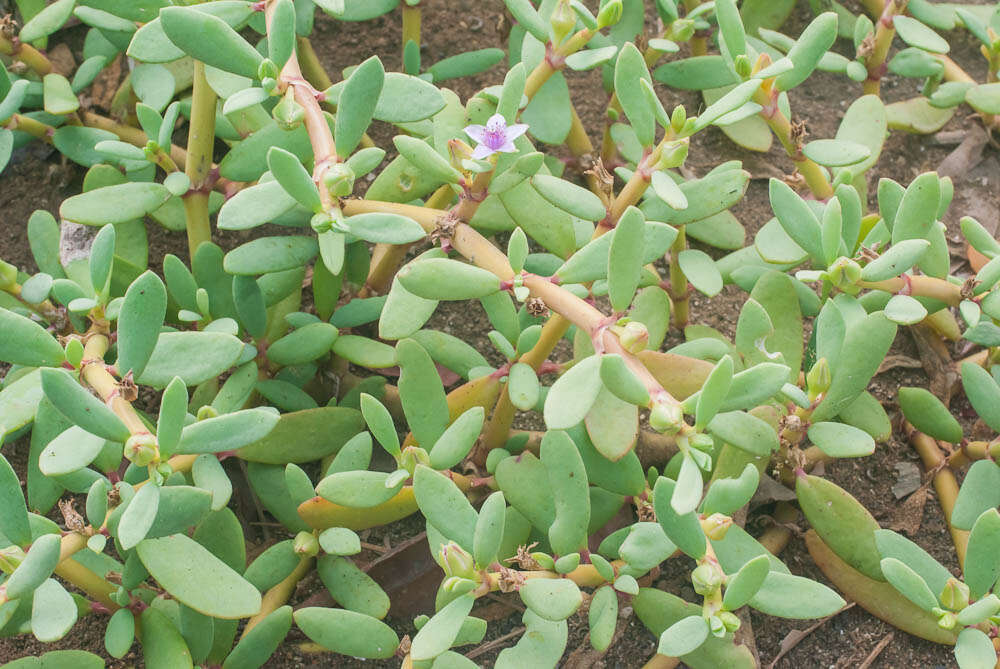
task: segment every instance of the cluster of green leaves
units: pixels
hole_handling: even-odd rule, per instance
[[[408,657],[415,667],[474,667],[455,648],[483,640],[487,622],[471,614],[477,597],[496,589],[519,591],[527,633],[496,660],[499,667],[556,666],[588,587],[590,643],[607,650],[625,603],[659,639],[659,651],[696,667],[751,667],[752,654],[733,640],[742,606],[789,619],[829,616],[845,603],[835,590],[793,573],[733,520],[773,469],[787,470],[810,444],[825,458],[866,457],[892,433],[888,414],[867,389],[902,326],[931,320],[991,352],[986,365],[962,365],[963,388],[984,423],[1000,432],[1000,368],[989,364],[1000,341],[1000,243],[971,217],[962,220],[962,234],[988,260],[969,285],[952,275],[943,220],[953,196],[951,180],[929,171],[905,185],[881,178],[869,213],[868,182],[889,131],[920,111],[861,96],[849,107],[835,138],[798,143],[773,120],[792,118],[788,93],[820,68],[857,78],[859,64],[829,51],[839,35],[862,42],[873,27],[835,3],[793,39],[776,32],[795,3],[716,0],[683,13],[673,0],[654,1],[665,30],[639,50],[646,7],[641,0],[602,0],[595,13],[576,0],[506,0],[514,25],[505,80],[462,101],[440,82],[486,70],[505,56],[498,48],[472,51],[423,68],[417,43],[404,44],[403,72],[387,72],[376,56],[346,70],[341,81],[314,95],[329,106],[315,126],[282,74],[319,8],[341,21],[363,21],[394,10],[399,0],[271,0],[267,5],[231,0],[192,5],[58,0],[40,11],[23,2],[21,41],[41,44],[73,15],[90,27],[75,77],[0,72],[0,122],[24,119],[0,129],[0,168],[29,136],[23,124],[40,122],[61,154],[87,169],[81,193],[62,202],[59,219],[37,210],[26,225],[37,274],[0,262],[0,360],[11,365],[0,386],[0,441],[30,435],[26,495],[5,456],[0,462],[0,636],[28,633],[47,643],[66,636],[81,615],[107,615],[106,651],[122,658],[138,639],[148,666],[261,666],[294,625],[328,650],[356,657],[389,658],[401,641],[385,622],[391,598],[355,561],[362,531],[421,512],[431,552],[445,574],[431,616],[418,616]],[[997,623],[999,469],[989,458],[970,468],[951,516],[954,527],[972,530],[961,582],[913,543],[880,527],[856,499],[826,480],[797,472],[794,492],[812,528],[809,551],[838,588],[899,627],[955,647],[962,669],[996,662],[986,630]],[[226,145],[217,169],[231,197],[212,191],[207,206],[219,229],[273,231],[226,251],[209,241],[193,248],[190,263],[167,254],[159,274],[149,269],[145,220],[182,231],[192,183],[171,159],[171,137],[180,119],[191,117],[194,61],[216,97],[215,137]],[[681,175],[690,138],[711,125],[753,150],[767,150],[776,134],[831,197],[805,198],[777,179],[768,188],[773,216],[749,243],[733,211],[751,179],[738,161],[723,162],[697,179]],[[600,69],[613,102],[607,131],[621,158],[619,200],[577,185],[545,148],[568,141],[576,118],[562,67]],[[78,94],[122,51],[137,62],[128,82],[145,147],[77,122]],[[669,254],[673,277],[711,298],[733,283],[748,293],[731,338],[705,325],[686,325],[682,344],[660,350],[686,287],[667,290],[654,263]],[[913,47],[894,56],[890,70],[928,78],[929,105],[950,89],[941,80],[932,4],[911,0],[913,16],[895,16],[896,31]],[[471,226],[418,253],[393,276],[384,296],[358,297],[376,258],[369,245],[420,245],[433,228],[422,206],[432,196]],[[289,532],[249,563],[226,458],[242,461],[253,495]],[[491,324],[489,353],[427,325],[441,301],[478,301]],[[940,401],[922,389],[900,389],[899,402],[909,422],[931,437],[959,444],[963,430]],[[549,308],[570,320],[571,361],[544,366],[530,353],[551,348],[531,285],[551,287]],[[473,160],[464,128],[496,117],[530,126],[509,151]],[[697,563],[690,576],[701,605],[639,582],[678,551]],[[283,600],[313,564],[337,607],[290,608]],[[664,108],[653,82],[703,93],[706,106],[697,117]],[[45,517],[67,493],[87,495],[83,516],[66,511],[67,534]],[[95,231],[87,253],[64,254],[59,238],[75,223]],[[23,666],[100,666],[94,655],[49,653]],[[364,139],[373,119],[393,125],[395,158]],[[538,412],[547,427],[541,437],[509,429],[514,410]],[[994,35],[975,12],[948,8],[995,54]],[[671,456],[645,465],[635,446],[645,438],[669,443]],[[150,416],[128,404],[133,383],[161,394]],[[987,112],[991,83],[948,98]],[[673,56],[710,29],[718,55]],[[337,155],[315,155],[317,132],[328,138]],[[685,243],[689,238],[729,253],[718,259]],[[457,473],[469,462],[481,463],[482,480]],[[348,199],[365,176],[373,176],[363,200]],[[588,305],[606,297],[610,320]],[[487,239],[508,234],[505,255]],[[964,333],[948,308],[959,307]]]

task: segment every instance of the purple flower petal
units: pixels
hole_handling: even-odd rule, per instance
[[[513,142],[509,138],[505,143],[496,149],[497,152],[513,153],[517,151],[517,150]]]
[[[489,118],[486,124],[487,129],[494,132],[501,132],[505,130],[507,126],[505,119],[501,114],[497,113]]]
[[[516,139],[524,134],[528,130],[529,126],[526,124],[515,124],[508,127],[506,131],[506,136],[508,140],[512,140]]]
[[[472,154],[472,158],[477,160],[481,160],[487,157],[495,152],[495,151],[485,144],[481,142],[474,150]]]
[[[485,141],[486,129],[483,125],[471,125],[464,128],[464,132],[473,140],[481,143]]]

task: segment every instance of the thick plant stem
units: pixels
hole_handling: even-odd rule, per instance
[[[51,73],[53,70],[53,66],[50,60],[40,51],[29,44],[24,43],[16,38],[12,40],[6,37],[0,36],[0,53],[11,57],[13,60],[22,62],[29,67],[36,73],[41,76]]]
[[[880,81],[887,70],[886,59],[895,34],[893,18],[905,9],[906,1],[889,0],[885,5],[884,9],[878,19],[877,27],[872,44],[870,46],[871,51],[864,59],[868,73],[868,77],[863,84],[864,94],[880,95]]]
[[[402,9],[402,48],[403,54],[408,43],[412,41],[419,47],[421,43],[421,8],[419,6],[412,6],[404,5]],[[402,55],[402,65],[405,69],[405,55]]]
[[[563,69],[566,57],[575,53],[585,46],[594,34],[594,32],[586,28],[579,31],[556,48],[552,48],[551,43],[547,44],[545,58],[528,74],[524,93],[530,101],[538,91],[554,73]]]
[[[149,434],[149,431],[136,412],[131,403],[121,394],[118,382],[107,369],[104,362],[104,356],[110,345],[109,337],[102,334],[94,334],[87,339],[84,349],[83,363],[81,371],[81,377],[122,421],[132,434]]]
[[[506,383],[502,389],[492,414],[473,456],[473,461],[480,466],[484,465],[491,450],[502,447],[510,436],[512,422],[515,415],[515,408],[510,400]],[[570,322],[558,314],[553,314],[544,324],[538,340],[533,347],[522,355],[518,361],[528,365],[537,372],[569,328]]]
[[[358,297],[362,298],[385,294],[389,288],[399,266],[405,258],[411,244],[403,244],[395,245],[387,243],[377,243],[373,249],[369,273],[364,286],[358,293]],[[440,209],[446,206],[454,194],[450,186],[446,184],[437,189],[426,201],[425,206],[434,209]]]
[[[22,285],[18,283],[13,284],[4,290],[19,301],[25,309],[36,312],[44,318],[60,335],[68,335],[72,330],[71,324],[66,316],[65,311],[47,299],[37,304],[29,303],[22,298]]]
[[[658,654],[655,654],[643,665],[642,669],[675,669],[680,663],[680,659]]]
[[[957,306],[962,300],[961,287],[944,280],[933,277],[923,276],[909,276],[905,279],[899,277],[875,282],[859,281],[858,286],[864,289],[875,290],[880,290],[894,294],[900,293],[939,300],[951,306]]]
[[[707,52],[707,43],[708,39],[706,35],[697,35],[691,39],[690,43],[692,56],[704,56]],[[701,0],[684,0],[683,4],[687,13],[689,13],[695,9],[701,4]]]
[[[833,188],[823,168],[802,154],[801,147],[801,139],[794,136],[795,131],[791,122],[781,111],[777,105],[777,92],[769,93],[763,86],[754,93],[753,100],[764,108],[758,114],[768,125],[784,148],[815,197],[820,200],[825,200],[833,196]]]
[[[103,605],[113,612],[121,607],[111,599],[110,595],[117,590],[116,586],[75,560],[67,559],[59,563],[53,572],[64,580],[72,584]]]
[[[54,127],[37,120],[15,112],[6,122],[3,126],[7,129],[12,131],[17,130],[25,133],[48,144],[52,145],[52,137],[55,131]]]
[[[208,209],[209,186],[208,181],[211,170],[215,136],[216,94],[207,82],[204,63],[195,60],[190,126],[189,130],[185,171],[191,182],[190,190],[183,196],[189,252],[192,262],[199,245],[211,241],[211,230]]]
[[[786,525],[794,522],[799,514],[796,508],[787,502],[777,502],[774,517],[775,523],[762,534],[758,540],[764,548],[774,555],[778,555],[785,548],[793,533]]]
[[[580,166],[586,169],[585,177],[589,189],[603,199],[604,193],[600,179],[590,168],[594,161],[594,147],[578,114],[575,106],[571,104],[571,127],[566,139],[566,144],[572,155],[580,161]]]
[[[523,570],[517,573],[525,579],[554,578],[566,578],[583,587],[596,587],[607,582],[592,564],[582,564],[566,574],[543,570]],[[479,588],[472,591],[477,597],[499,590],[501,574],[497,573],[488,573]],[[613,560],[611,564],[616,576],[621,568],[626,567],[624,560]]]
[[[960,567],[964,568],[969,532],[955,528],[951,523],[951,518],[959,488],[958,482],[952,469],[948,467],[946,459],[937,442],[931,437],[916,430],[912,425],[907,422],[903,425],[911,444],[920,456],[926,469],[935,472],[933,482],[944,515],[952,537]]]
[[[82,121],[86,126],[109,131],[115,134],[122,140],[140,148],[144,148],[150,140],[141,129],[119,123],[111,119],[89,111],[82,111]],[[162,147],[169,152],[170,157],[180,169],[185,169],[187,162],[187,150],[172,144],[170,147]],[[233,183],[221,178],[216,185],[229,184]]]
[[[314,156],[313,180],[319,187],[320,198],[324,211],[331,211],[338,205],[328,188],[322,187],[326,171],[339,161],[333,138],[311,84],[306,80],[300,67],[298,55],[294,53],[285,64],[279,76],[279,85],[284,91],[287,86],[292,86],[295,101],[304,109],[304,124],[308,133]],[[276,3],[268,3],[266,10],[266,26],[270,28]]]
[[[299,563],[291,573],[276,585],[271,588],[263,595],[261,608],[259,612],[248,620],[241,637],[243,638],[268,615],[287,603],[299,582],[311,571],[314,561],[312,557],[301,557]]]
[[[679,256],[686,248],[686,234],[684,225],[678,225],[678,234],[669,251],[670,259],[669,271],[670,281],[669,295],[672,305],[671,314],[676,328],[682,332],[686,326],[689,318],[689,296],[688,281],[679,263]]]

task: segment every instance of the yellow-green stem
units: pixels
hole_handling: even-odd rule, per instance
[[[508,440],[515,412],[515,408],[510,400],[507,383],[502,389],[489,421],[484,430],[482,438],[472,459],[475,463],[482,466],[491,450],[502,447]],[[521,356],[519,361],[530,366],[537,372],[541,366],[548,358],[569,327],[571,322],[554,312],[543,326],[538,340],[532,348]]]
[[[864,94],[880,95],[880,82],[886,70],[886,59],[895,34],[893,18],[905,8],[905,2],[899,3],[895,0],[889,0],[885,5],[884,9],[878,19],[871,51],[864,60],[868,72],[868,76],[863,85]]]
[[[68,559],[58,563],[54,571],[57,576],[72,584],[103,605],[113,612],[121,607],[109,597],[117,590],[116,586],[75,560]]]
[[[385,294],[389,287],[397,269],[404,259],[411,245],[407,244],[396,245],[385,243],[377,243],[373,249],[369,274],[364,287],[359,291],[358,296],[362,298],[378,295]],[[454,194],[450,186],[446,184],[437,189],[426,201],[425,206],[432,209],[440,209],[447,205]]]
[[[411,41],[419,47],[421,43],[421,10],[419,6],[412,6],[404,5],[402,9],[402,46],[404,55],[407,44]],[[405,54],[404,57],[403,65],[405,68]]]
[[[41,76],[51,73],[53,70],[53,66],[50,60],[41,52],[29,44],[24,43],[19,40],[13,41],[6,37],[0,36],[0,53],[11,57],[13,60],[22,62],[29,67],[36,73]]]
[[[276,585],[269,589],[262,597],[262,605],[260,611],[248,620],[241,637],[243,638],[268,615],[287,603],[289,599],[294,592],[297,585],[310,571],[314,561],[312,557],[301,557],[299,563],[292,572]]]
[[[960,286],[951,283],[945,280],[927,276],[910,276],[906,279],[898,277],[877,282],[859,281],[858,286],[863,289],[880,290],[894,294],[905,292],[909,295],[936,299],[946,303],[951,306],[957,306],[963,299]]]
[[[34,119],[21,114],[15,113],[10,118],[3,127],[9,130],[17,130],[25,133],[48,144],[52,144],[52,137],[55,131],[54,127]]]
[[[692,56],[702,56],[707,54],[707,37],[703,35],[693,37],[690,42]],[[695,9],[701,4],[701,0],[684,0],[684,6],[688,14]]]
[[[920,456],[927,471],[936,471],[933,480],[933,484],[952,537],[960,569],[964,568],[969,532],[955,528],[951,523],[951,518],[959,488],[958,482],[952,469],[948,467],[944,454],[936,441],[931,437],[916,430],[912,425],[907,422],[903,425],[911,444]]]
[[[688,282],[679,262],[679,254],[686,249],[685,225],[678,225],[678,234],[669,251],[670,257],[669,275],[670,279],[670,288],[669,295],[672,305],[672,317],[675,327],[681,331],[686,327],[689,317],[689,297]]]
[[[764,108],[758,114],[769,126],[784,148],[815,197],[820,200],[825,200],[833,196],[833,188],[823,168],[802,154],[800,143],[793,136],[792,123],[778,108],[776,94],[772,96],[763,86],[755,92],[753,100]]]
[[[190,190],[183,196],[189,252],[193,261],[197,248],[203,243],[211,241],[211,231],[208,209],[209,190],[206,186],[211,169],[215,138],[216,94],[207,81],[204,63],[195,60],[194,69],[193,89],[185,171],[191,182]]]

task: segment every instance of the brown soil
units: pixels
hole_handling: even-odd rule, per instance
[[[856,607],[838,615],[812,632],[777,664],[778,668],[859,666],[886,636],[892,637],[870,667],[954,667],[951,650],[895,630]],[[61,161],[59,154],[37,142],[18,152],[0,179],[0,256],[30,272],[35,270],[23,228],[31,212],[41,207],[55,213],[61,200],[79,191],[83,171]],[[507,47],[502,38],[507,19],[501,0],[459,3],[442,0],[423,0],[424,64],[473,48]],[[733,210],[746,227],[748,240],[771,217],[766,178],[792,170],[778,144],[765,156],[738,149],[716,128],[699,135],[691,148],[688,165],[698,176],[725,159],[741,158],[754,178],[744,198]],[[376,52],[391,70],[399,66],[400,26],[398,12],[364,24],[338,24],[318,11],[313,43],[327,72],[337,81],[341,70]],[[826,468],[826,475],[856,496],[885,525],[900,505],[889,489],[896,481],[895,464],[918,459],[899,431],[870,458],[842,461]],[[641,667],[655,651],[656,640],[633,615],[622,619],[619,636],[604,656],[588,652],[586,616],[572,617],[565,666]],[[946,219],[951,239],[958,242],[958,218],[970,214],[993,231],[1000,222],[1000,165],[996,152],[988,149],[985,160],[955,178],[955,198]],[[859,85],[819,72],[790,94],[795,117],[807,121],[812,137],[832,137],[849,103],[861,94]],[[895,132],[888,140],[878,164],[869,174],[906,183],[919,173],[936,167],[953,148],[932,138]],[[0,662],[59,648],[84,648],[103,656],[103,619],[92,616],[82,619],[67,638],[56,644],[39,644],[30,636],[0,640]],[[390,667],[399,662],[362,662],[312,650],[295,627],[266,667]],[[597,145],[607,100],[597,72],[568,74],[576,108]],[[710,301],[696,294],[692,297],[692,322],[710,325],[731,336],[746,294],[731,286]],[[954,550],[932,487],[923,510],[919,534],[912,538],[952,570],[957,570]],[[484,352],[492,349],[484,334],[490,329],[482,310],[461,305],[439,310],[430,326],[461,336]],[[750,618],[762,664],[769,665],[789,631],[810,628],[811,621],[788,621],[752,613]],[[519,629],[521,606],[515,595],[484,602],[474,613],[492,619],[485,643]],[[870,389],[889,407],[894,406],[896,389],[902,385],[927,386],[928,380],[922,369],[897,368],[877,376]],[[372,545],[396,546],[423,531],[416,517],[365,533],[362,539]],[[186,257],[185,238],[150,224],[150,267],[159,268],[164,253]],[[953,47],[952,56],[980,81],[986,70],[970,35],[958,32],[947,36]],[[794,572],[824,581],[800,539],[794,538],[781,556]],[[685,565],[666,563],[656,585],[693,599]],[[447,83],[465,100],[484,86],[500,82],[506,67],[502,63],[483,75]],[[918,94],[916,84],[889,76],[883,90],[887,102]],[[4,446],[4,454],[23,476],[28,446],[26,438]],[[680,102],[693,111],[700,106],[698,96],[660,88],[667,109]],[[249,552],[262,550],[265,538],[253,512],[247,520]],[[324,590],[313,575],[300,585],[291,604],[299,604]],[[804,2],[782,30],[796,36],[812,16]],[[891,354],[920,358],[908,333],[901,333]],[[961,108],[945,130],[963,130],[977,123],[968,108]],[[63,33],[79,60],[83,31],[78,26]],[[751,517],[747,527],[759,533],[770,523],[766,507]],[[516,642],[515,635],[475,659],[489,667],[502,647]],[[400,635],[413,633],[412,616],[388,619]],[[391,127],[380,125],[371,131],[378,145],[391,146]],[[250,235],[229,233],[215,237],[227,250],[247,239]],[[142,660],[135,649],[121,661],[105,657],[113,667],[134,666]],[[954,408],[968,429],[972,426],[964,397],[958,396]],[[413,599],[425,613],[433,609],[432,589]],[[380,553],[366,549],[359,561],[375,560]],[[962,265],[956,242],[955,267]],[[705,247],[717,258],[722,253]],[[807,529],[801,517],[797,527]]]

